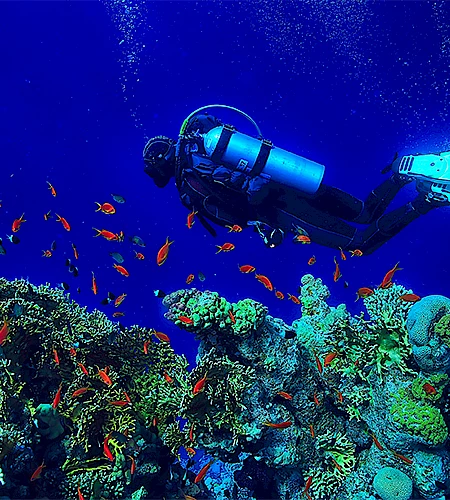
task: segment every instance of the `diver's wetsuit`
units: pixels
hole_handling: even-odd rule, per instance
[[[423,194],[419,194],[415,200],[386,214],[387,207],[401,188],[410,181],[394,174],[371,192],[364,202],[345,192],[322,183],[314,195],[308,195],[293,189],[271,183],[263,175],[253,178],[223,165],[215,165],[205,153],[201,137],[193,135],[181,145],[175,177],[182,203],[190,209],[196,210],[203,225],[215,236],[215,231],[205,218],[221,226],[237,224],[245,228],[250,221],[260,221],[273,228],[279,228],[285,233],[296,233],[295,225],[306,231],[312,241],[325,246],[350,250],[359,249],[365,254],[370,254],[411,222],[432,209],[434,205],[426,201]],[[195,116],[187,131],[199,131],[202,135],[221,123],[215,116]],[[369,225],[365,228],[356,228],[347,222]]]

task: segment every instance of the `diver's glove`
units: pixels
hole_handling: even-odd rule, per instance
[[[284,231],[278,228],[274,228],[267,224],[263,222],[259,221],[248,221],[247,224],[254,227],[255,232],[258,232],[264,243],[268,248],[274,248],[282,243],[284,238]]]

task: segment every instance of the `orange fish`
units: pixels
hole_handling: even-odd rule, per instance
[[[187,217],[187,221],[186,226],[187,224],[188,229],[191,229],[193,225],[195,222],[194,217],[195,219],[195,216],[198,212],[193,209],[192,212],[189,213]]]
[[[189,438],[191,442],[194,442],[194,434],[193,436],[194,430],[194,424],[192,424],[189,431]]]
[[[51,210],[49,211],[43,215],[45,221],[48,221],[51,217]]]
[[[331,352],[326,355],[324,359],[324,363],[323,366],[325,367],[329,365],[335,358],[338,354],[337,352]]]
[[[289,427],[293,424],[292,423],[291,421],[286,421],[278,423],[273,423],[266,421],[267,422],[263,422],[263,425],[273,428],[280,429],[284,429]]]
[[[253,266],[249,265],[242,265],[244,266],[239,266],[240,273],[241,272],[247,274],[255,271],[257,269]]]
[[[356,293],[357,295],[356,301],[357,301],[361,298],[365,298],[368,297],[374,293],[374,292],[375,291],[370,288],[366,287],[362,287],[358,289]]]
[[[27,221],[25,220],[24,219],[24,212],[21,217],[19,219],[15,219],[12,224],[12,231],[14,232],[18,232],[22,223]]]
[[[273,285],[270,280],[266,276],[259,274],[255,274],[255,278],[265,286],[269,291],[273,291],[274,289]]]
[[[165,263],[167,259],[170,245],[175,241],[169,241],[169,236],[168,238],[167,236],[166,241],[162,247],[160,249],[157,254],[157,265],[160,266]]]
[[[113,266],[119,273],[126,277],[129,277],[130,275],[126,268],[122,266],[115,263],[114,262]]]
[[[93,227],[92,229],[94,229],[97,233],[94,237],[102,236],[104,238],[109,241],[116,241],[119,239],[119,235],[112,232],[108,231],[104,229],[99,230],[99,229]]]
[[[44,257],[48,258],[52,257],[52,253],[51,250],[44,250],[43,253],[42,257]]]
[[[73,347],[71,347],[69,351],[70,356],[75,357],[76,357],[77,353],[75,348]]]
[[[213,459],[201,469],[194,479],[194,483],[196,484],[200,482],[205,476],[207,472],[215,460]]]
[[[235,324],[236,324],[236,320],[234,315],[231,309],[228,312],[229,317],[232,323]]]
[[[87,392],[88,391],[93,390],[93,389],[85,387],[79,389],[74,391],[71,396],[73,398],[77,397]]]
[[[102,370],[98,369],[98,374],[104,383],[108,385],[108,386],[112,385],[112,381],[108,374],[106,373],[106,369]]]
[[[320,403],[318,399],[317,394],[315,391],[313,396],[314,404],[315,402],[316,406],[320,406]]]
[[[46,181],[49,187],[48,189],[50,190],[53,197],[56,197],[57,195],[57,193],[55,189],[52,184],[48,181]]]
[[[342,472],[342,468],[336,461],[336,460],[332,458],[332,461],[336,467],[340,472]]]
[[[356,257],[360,257],[364,254],[363,253],[360,249],[356,249],[352,251],[352,250],[349,251],[351,255],[351,257],[358,256]]]
[[[144,342],[143,349],[144,354],[148,355],[148,347],[151,343],[151,340],[148,340]]]
[[[315,437],[315,434],[313,426],[313,424],[310,424],[309,427],[311,436],[314,440]]]
[[[78,251],[75,245],[75,244],[72,243],[71,245],[73,249],[74,254],[74,258],[78,260],[79,256]]]
[[[225,227],[229,229],[228,233],[229,232],[233,232],[238,233],[242,232],[242,227],[236,224],[232,226],[226,225]]]
[[[371,435],[374,443],[377,448],[381,451],[385,450],[384,449],[378,440],[373,433]]]
[[[195,449],[194,449],[191,447],[185,447],[186,452],[188,453],[190,457],[194,456],[196,453]]]
[[[111,436],[111,434],[108,434],[105,438],[103,444],[103,452],[106,457],[111,461],[114,461],[114,458],[109,448],[108,443]]]
[[[53,349],[54,360],[56,365],[59,365],[60,363],[59,357],[56,349]]]
[[[44,465],[44,461],[42,461],[42,464],[35,470],[30,479],[30,481],[33,481],[40,478],[42,472],[44,467],[47,467]]]
[[[105,214],[114,214],[117,212],[116,211],[115,207],[111,204],[107,202],[101,204],[97,202],[94,203],[98,206],[96,212],[100,211]]]
[[[114,405],[112,406],[123,407],[129,405],[129,401],[117,400],[115,401],[109,401],[109,404]]]
[[[194,274],[189,274],[186,280],[186,284],[190,284],[194,279],[195,278]]]
[[[115,299],[114,304],[115,307],[119,307],[125,299],[127,295],[128,294],[124,293],[120,295]]]
[[[137,258],[139,260],[144,260],[145,258],[144,254],[140,253],[142,252],[136,252],[138,251],[134,250],[135,254],[135,258]]]
[[[168,373],[164,371],[163,374],[164,379],[169,383],[173,383],[173,378],[172,378],[167,374]]]
[[[319,374],[322,374],[323,370],[323,368],[321,362],[319,358],[315,352],[314,350],[313,352],[315,359],[317,368],[319,372]]]
[[[190,325],[194,323],[193,319],[190,318],[186,316],[182,315],[179,315],[177,319],[183,323],[186,324]]]
[[[130,472],[130,473],[132,476],[135,472],[136,468],[135,460],[133,456],[127,455],[128,459],[129,457],[131,461]]]
[[[396,452],[392,450],[391,450],[395,456],[401,460],[405,463],[409,465],[410,465],[414,462],[412,460],[403,455]]]
[[[153,333],[160,342],[170,342],[170,338],[165,334],[161,332],[155,331]]]
[[[304,234],[299,234],[295,236],[293,240],[294,243],[309,244],[311,243],[311,241],[310,237]]]
[[[297,296],[293,295],[292,295],[288,293],[287,296],[288,294],[288,299],[290,300],[294,303],[298,305],[301,304],[301,303]]]
[[[195,385],[193,389],[193,394],[195,395],[203,391],[204,388],[207,380],[210,380],[208,379],[207,378],[207,373],[204,377],[199,380],[198,381]]]
[[[403,269],[398,267],[399,262],[397,262],[395,266],[390,270],[388,271],[384,277],[382,282],[379,286],[379,288],[385,289],[390,287],[392,284],[392,279],[395,273],[396,272]]]
[[[421,299],[418,295],[414,294],[404,294],[398,298],[401,300],[405,302],[409,302],[414,303],[420,300]]]
[[[131,400],[129,396],[126,391],[123,391],[123,393],[127,402],[131,403]]]
[[[235,245],[231,243],[225,243],[222,245],[216,245],[216,246],[219,250],[215,253],[217,254],[221,252],[221,251],[228,252],[234,249],[235,249]]]
[[[280,291],[275,291],[275,295],[278,299],[283,300],[285,298],[284,294]]]
[[[80,485],[78,485],[77,490],[78,496],[78,500],[85,500],[84,497],[81,492]]]
[[[57,218],[57,222],[61,222],[63,226],[66,231],[70,231],[71,229],[71,227],[67,220],[63,217],[62,217],[57,214],[55,214]]]
[[[340,403],[343,403],[344,400],[343,397],[342,393],[339,390],[335,389],[336,393],[337,393],[338,399]]]
[[[117,311],[113,313],[112,316],[115,317],[121,317],[125,316],[125,313],[121,311]]]
[[[334,282],[336,282],[340,279],[342,275],[336,257],[334,257],[335,269],[335,273],[334,271],[333,278]]]
[[[436,389],[430,384],[428,383],[424,383],[422,387],[425,392],[429,395],[433,395],[437,393]]]
[[[342,261],[346,261],[347,259],[347,258],[342,248],[341,247],[337,247],[340,249],[340,256]]]
[[[91,288],[94,294],[97,295],[98,291],[98,288],[96,280],[94,273],[93,271],[92,273],[92,286]]]
[[[287,400],[291,400],[294,398],[291,395],[284,391],[280,391],[276,394],[282,397]]]
[[[315,264],[316,262],[316,258],[314,255],[308,260],[307,264],[310,266]]]
[[[60,385],[58,390],[56,394],[52,403],[52,406],[55,410],[56,408],[60,402],[61,396],[62,386]]]
[[[196,500],[196,498],[190,495],[188,495],[183,492],[184,498],[184,500]]]
[[[81,363],[77,362],[78,367],[79,366],[83,373],[84,374],[88,376],[89,375],[88,371],[85,366]]]

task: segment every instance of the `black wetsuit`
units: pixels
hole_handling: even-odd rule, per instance
[[[314,195],[308,195],[292,189],[270,183],[263,175],[253,178],[225,166],[214,164],[204,152],[202,138],[194,135],[181,142],[176,173],[176,183],[183,204],[190,209],[196,210],[201,221],[213,236],[215,232],[206,219],[223,226],[237,224],[245,228],[249,221],[260,221],[273,228],[278,228],[287,233],[296,233],[295,226],[301,227],[309,236],[311,241],[325,246],[350,250],[360,249],[364,254],[370,254],[418,217],[435,207],[420,193],[414,201],[385,214],[388,206],[398,192],[408,181],[394,174],[374,189],[364,201],[336,188],[322,183]],[[200,115],[195,117],[188,126],[187,131],[205,133],[222,122],[213,117]],[[366,224],[366,228],[358,228],[348,223]]]

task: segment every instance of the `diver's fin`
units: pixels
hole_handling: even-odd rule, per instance
[[[198,213],[197,212],[197,217],[202,225],[213,237],[216,237],[217,236],[217,232],[215,230],[203,216],[202,214]]]
[[[396,152],[393,159],[390,164],[389,164],[380,171],[382,172],[380,173],[385,174],[392,170],[392,166],[394,162],[398,157],[398,152]]]

